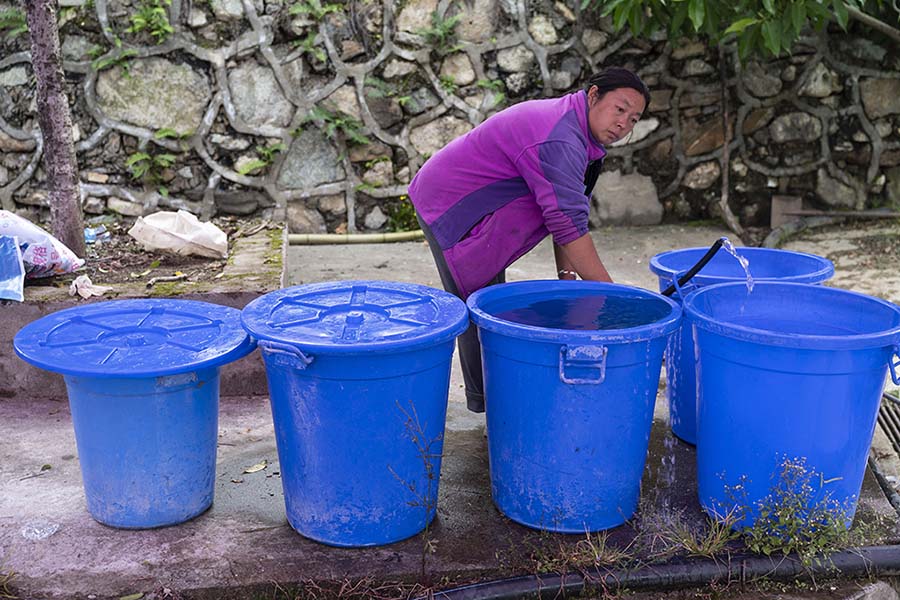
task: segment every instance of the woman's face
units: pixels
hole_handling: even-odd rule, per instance
[[[592,133],[599,142],[605,145],[611,144],[621,139],[631,131],[642,115],[646,103],[642,94],[638,91],[629,87],[617,88],[608,92],[601,97],[596,86],[592,86],[588,92],[588,102],[589,106],[588,121]]]

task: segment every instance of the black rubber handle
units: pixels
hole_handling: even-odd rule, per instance
[[[686,283],[709,262],[722,245],[726,238],[718,238],[701,259],[686,272],[683,276],[678,279],[678,286],[682,286]],[[676,286],[673,284],[660,293],[666,296],[671,296],[676,290]]]

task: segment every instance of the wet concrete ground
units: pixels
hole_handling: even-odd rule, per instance
[[[12,584],[22,598],[152,598],[179,597],[232,598],[273,597],[276,587],[312,581],[387,581],[424,582],[441,587],[483,579],[527,574],[563,564],[575,555],[584,536],[549,534],[528,529],[500,515],[491,500],[483,416],[465,410],[458,364],[453,362],[437,517],[425,535],[379,548],[337,549],[308,540],[293,531],[286,522],[270,408],[264,389],[257,395],[230,396],[224,388],[220,411],[215,503],[209,511],[185,524],[148,531],[115,530],[93,521],[86,510],[70,415],[65,397],[0,401],[0,570],[17,572]],[[664,397],[659,394],[642,490],[642,504],[633,521],[609,532],[610,544],[647,556],[655,550],[644,542],[676,515],[691,528],[699,529],[704,521],[696,499],[695,449],[668,434]],[[291,247],[288,259],[289,284],[344,279],[389,279],[437,286],[437,276],[424,243],[382,245]],[[616,281],[656,290],[656,279],[646,267],[650,256],[666,249],[707,245],[726,232],[718,228],[673,226],[594,232],[596,243]],[[871,524],[868,543],[899,543],[897,516],[874,477],[868,473],[857,516]],[[543,245],[517,263],[508,275],[510,280],[550,278],[554,270],[549,243]],[[828,590],[828,597],[859,597],[860,584],[844,582]],[[853,269],[866,285],[877,286],[877,274]],[[778,590],[748,597],[801,597],[796,589],[788,595]],[[251,473],[243,472],[265,460],[267,468]],[[881,452],[886,461],[892,457],[883,440]],[[397,598],[414,588],[408,585],[395,591]],[[840,281],[855,286],[849,275]],[[643,542],[631,544],[637,535]]]

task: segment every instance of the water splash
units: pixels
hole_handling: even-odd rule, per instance
[[[737,260],[746,274],[746,281],[748,293],[752,293],[754,285],[754,281],[750,272],[749,265],[749,261],[746,257],[739,255],[734,245],[726,236],[722,238],[722,248]]]

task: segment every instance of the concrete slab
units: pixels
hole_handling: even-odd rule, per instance
[[[274,590],[332,581],[368,585],[394,581],[394,591],[378,597],[404,597],[416,589],[416,582],[445,586],[480,579],[526,574],[564,563],[586,537],[541,533],[513,523],[498,512],[491,499],[483,416],[466,411],[458,366],[454,358],[437,516],[425,535],[376,549],[336,549],[307,540],[292,530],[286,522],[272,420],[266,396],[238,395],[223,397],[220,409],[215,503],[208,512],[182,525],[147,531],[116,530],[97,523],[87,514],[70,414],[64,395],[0,398],[0,571],[16,571],[13,585],[22,598],[116,598],[141,593],[144,598],[244,598],[254,590],[262,597],[294,597]],[[695,450],[669,434],[661,389],[657,403],[640,509],[631,522],[610,532],[609,543],[648,559],[660,524],[678,518],[695,531],[703,526],[696,495]],[[438,285],[428,249],[420,243],[357,246],[303,246],[289,248],[287,284],[344,279],[387,279]],[[594,232],[595,240],[615,280],[656,290],[657,281],[646,266],[654,253],[675,248],[707,245],[728,232],[716,227],[665,226],[648,228],[620,228]],[[900,543],[897,516],[871,474],[866,477],[857,517],[868,526],[869,543]],[[509,280],[553,277],[552,248],[544,243],[510,269]],[[243,472],[264,459],[268,467],[252,474]],[[260,368],[259,353],[244,359]],[[35,540],[35,531],[50,535]]]

